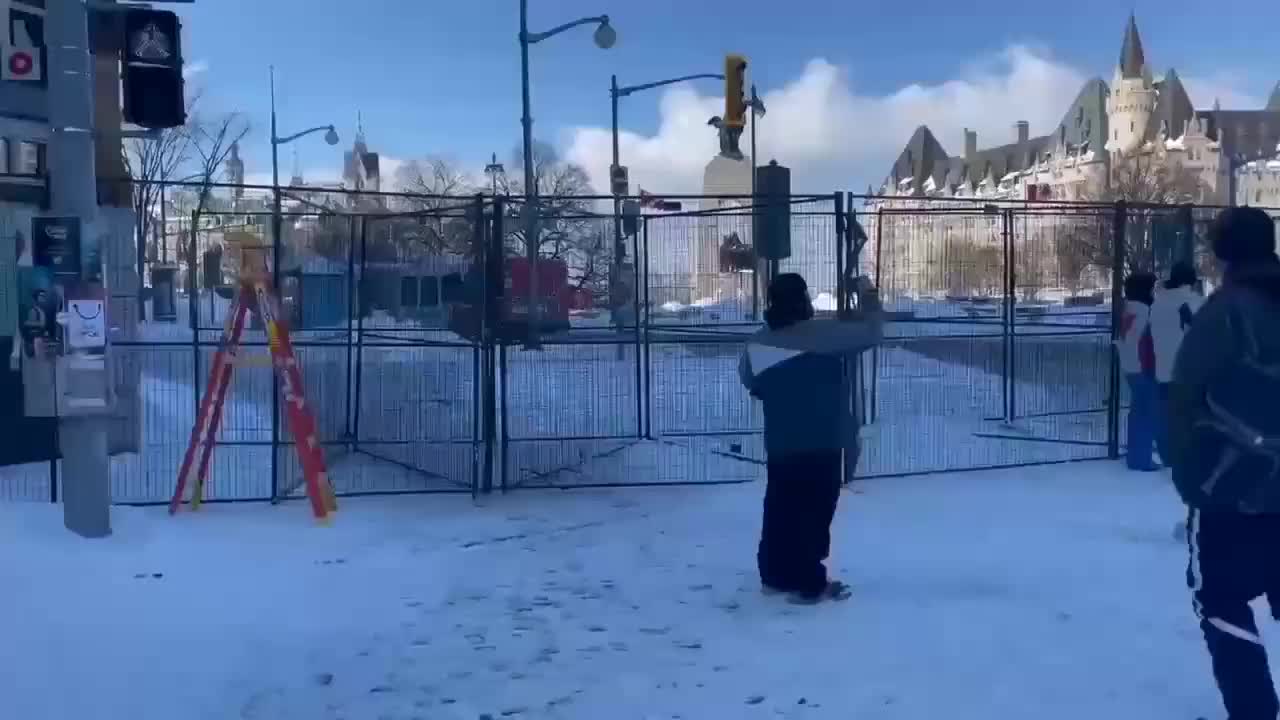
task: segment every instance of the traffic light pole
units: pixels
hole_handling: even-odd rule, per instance
[[[621,282],[625,252],[625,246],[622,229],[621,207],[622,197],[615,188],[611,188],[613,196],[613,221],[615,241],[614,252],[614,274],[610,281],[610,293],[611,297],[610,308],[614,324],[619,334],[623,333],[624,327],[621,313],[622,299],[613,284]],[[610,176],[612,181],[612,174],[620,165],[619,128],[619,90],[616,75],[611,75],[612,156],[612,162]],[[616,358],[621,361],[625,354],[621,341],[617,348]]]
[[[79,218],[81,241],[98,241],[93,226],[97,210],[93,115],[92,58],[89,47],[88,10],[84,2],[78,0],[49,3],[46,16],[46,34],[49,117],[51,136],[48,156],[51,210],[53,215]],[[107,417],[99,414],[59,416],[58,437],[62,463],[64,526],[87,539],[110,536],[110,468]]]
[[[634,93],[697,79],[724,79],[724,74],[705,73],[684,76],[645,84],[623,87],[619,87],[616,75],[611,76],[612,160],[610,178],[614,168],[620,167],[619,116],[619,99]],[[621,207],[622,197],[613,192],[615,279],[621,278],[625,254],[625,240],[623,236]],[[624,331],[621,319],[614,319],[619,332]],[[639,323],[639,309],[637,296],[636,322]],[[633,261],[638,266],[640,260],[637,256]],[[632,290],[638,294],[638,287]]]

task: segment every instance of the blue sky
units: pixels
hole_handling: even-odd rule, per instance
[[[1167,3],[1140,1],[1124,7],[1104,0],[1078,0],[1070,4],[993,0],[974,3],[934,0],[873,5],[839,0],[709,2],[666,0],[530,0],[531,29],[539,30],[585,15],[609,13],[619,34],[619,45],[607,52],[594,47],[588,28],[567,33],[531,49],[535,134],[559,145],[570,158],[600,165],[585,129],[609,127],[608,80],[615,71],[625,85],[696,72],[717,72],[725,51],[749,56],[751,79],[777,102],[792,102],[815,72],[814,59],[824,59],[831,74],[825,96],[837,108],[862,102],[858,125],[882,125],[870,112],[878,99],[898,97],[913,83],[927,92],[941,92],[957,83],[1003,82],[1008,104],[1022,103],[1013,79],[1028,61],[1055,83],[1095,74],[1111,78],[1129,6],[1135,9],[1149,59],[1158,73],[1172,65],[1192,81],[1193,101],[1207,107],[1210,93],[1251,100],[1263,97],[1280,77],[1280,51],[1259,28],[1280,26],[1280,3],[1258,0],[1197,5],[1197,12],[1169,12]],[[184,54],[195,71],[190,82],[205,89],[206,110],[247,112],[254,128],[244,152],[252,175],[268,171],[268,65],[276,66],[278,109],[282,133],[332,121],[348,145],[360,111],[371,147],[395,159],[439,155],[468,168],[479,167],[492,151],[507,161],[520,136],[518,0],[367,0],[362,4],[329,0],[199,0],[191,7],[175,6],[185,19]],[[688,184],[689,178],[663,178],[661,153],[702,152],[676,145],[664,149],[660,136],[685,114],[714,107],[718,83],[704,83],[667,95],[651,93],[625,99],[622,114],[628,145],[654,165],[648,183]],[[889,131],[862,162],[874,163],[898,150],[915,124],[946,125],[947,117],[894,117]],[[1037,89],[1035,72],[1023,78],[1033,96],[1025,113],[1036,120],[1064,110],[1076,88]],[[296,144],[303,170],[310,175],[335,173],[341,154],[317,139]],[[787,144],[806,131],[802,117],[786,129],[771,104],[769,120],[760,123],[779,153],[805,154]],[[875,172],[866,168],[824,168],[814,176],[851,187]],[[992,117],[963,118],[968,127],[1002,126],[1013,123],[1012,108],[988,107]],[[835,128],[830,136],[858,143],[859,128]],[[921,109],[929,115],[951,115],[945,104]],[[807,111],[823,114],[821,100]],[[957,139],[940,137],[950,148]]]

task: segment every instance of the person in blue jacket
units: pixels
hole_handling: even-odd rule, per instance
[[[840,319],[816,320],[805,281],[799,274],[780,274],[769,287],[765,329],[751,338],[738,366],[743,385],[763,404],[767,461],[767,481],[757,562],[763,589],[770,593],[788,593],[795,602],[810,603],[847,597],[848,585],[829,577],[824,561],[829,556],[831,527],[845,475],[845,463],[856,467],[859,449],[857,437],[859,423],[845,360],[878,343],[882,333],[882,314],[877,294],[864,279],[858,283],[858,311]]]

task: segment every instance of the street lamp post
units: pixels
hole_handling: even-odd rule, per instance
[[[766,113],[765,107],[757,93],[756,86],[752,83],[751,90],[751,97],[748,103],[748,107],[752,112],[750,131],[750,138],[752,165],[751,181],[752,203],[752,219],[759,210],[755,207],[757,186],[756,170],[758,166],[757,153],[757,138],[756,127],[758,118],[763,117]],[[755,267],[752,274],[752,320],[756,321],[759,317],[760,275],[759,271],[761,264],[759,258],[755,255]],[[755,244],[754,230],[753,226],[752,246],[754,255]],[[770,265],[770,275],[776,267],[775,263]]]
[[[282,138],[278,136],[274,86],[274,66],[269,67],[270,76],[270,117],[273,203],[272,224],[272,283],[274,292],[280,293],[281,281],[282,216],[282,196],[279,183],[278,148],[305,136],[324,131],[326,143],[331,146],[337,145],[339,138],[333,125],[323,125],[307,129]],[[271,467],[272,487],[272,502],[275,502],[275,490],[277,479],[277,457],[275,440],[277,439],[280,426],[279,380],[273,372],[272,377],[272,429],[273,437]]]
[[[724,74],[704,73],[683,76],[651,83],[623,87],[619,87],[616,74],[611,77],[612,160],[610,178],[620,165],[619,116],[619,99],[643,91],[697,79],[724,79]],[[620,278],[625,254],[625,243],[622,230],[621,206],[622,198],[617,192],[612,192],[614,197],[613,212],[614,237],[615,241],[614,256],[615,278]],[[623,329],[621,319],[614,319],[619,332]]]
[[[492,153],[491,161],[484,169],[484,173],[490,177],[491,183],[491,195],[496,198],[497,192],[498,176],[505,174],[505,169],[502,163],[497,161],[496,153]]]
[[[588,17],[568,22],[541,33],[531,33],[528,29],[527,8],[528,0],[520,0],[520,31],[519,38],[521,53],[523,155],[525,205],[523,222],[528,262],[529,279],[528,286],[528,334],[525,347],[531,349],[539,347],[540,317],[539,277],[537,269],[538,253],[537,231],[538,191],[533,164],[533,150],[529,68],[529,47],[575,27],[593,24],[597,26],[593,36],[596,45],[602,49],[609,49],[616,43],[617,34],[610,24],[608,15]]]

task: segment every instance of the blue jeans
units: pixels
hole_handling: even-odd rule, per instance
[[[1158,437],[1162,437],[1162,420],[1160,408],[1159,386],[1153,377],[1137,373],[1127,374],[1127,379],[1130,390],[1130,408],[1128,418],[1127,464],[1130,469],[1139,470],[1151,470],[1157,468],[1153,458],[1153,451]]]

